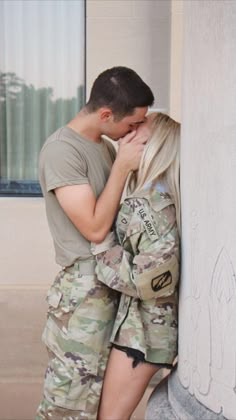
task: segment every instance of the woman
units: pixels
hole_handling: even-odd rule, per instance
[[[177,353],[177,291],[179,276],[179,263],[180,259],[179,244],[180,220],[179,165],[180,125],[168,116],[161,113],[152,113],[147,118],[146,122],[138,129],[138,133],[148,130],[151,137],[145,148],[138,172],[131,177],[128,184],[129,194],[122,204],[116,220],[115,234],[110,234],[102,244],[92,246],[92,252],[96,255],[98,279],[110,287],[121,292],[121,298],[111,339],[112,348],[105,376],[98,420],[128,420],[142,397],[148,383],[157,370],[163,367],[171,368]]]

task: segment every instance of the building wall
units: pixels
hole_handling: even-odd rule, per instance
[[[177,1],[173,0],[171,4],[171,39],[170,62],[170,81],[169,104],[169,110],[170,116],[179,122],[181,122],[181,104],[182,94],[181,96],[182,88],[182,72],[183,50],[183,12],[184,0],[179,0]]]
[[[236,33],[236,1],[204,1],[184,2],[184,44],[183,83],[181,183],[182,199],[183,244],[181,293],[180,297],[179,362],[178,372],[180,380],[186,391],[211,410],[233,420],[236,416],[236,337],[235,333],[236,313],[236,223],[235,215],[236,207],[235,185],[236,171]],[[187,409],[186,401],[182,401]]]
[[[53,261],[54,255],[45,216],[43,199],[38,198],[0,198],[0,229],[1,233],[0,242],[0,334],[1,338],[0,355],[0,420],[11,420],[19,419],[24,420],[32,419],[35,408],[41,394],[41,386],[46,363],[46,354],[40,339],[41,334],[46,317],[46,310],[45,297],[46,291],[56,272],[57,268]]]
[[[0,355],[0,420],[32,420],[36,408],[42,394],[43,377],[47,359],[44,347],[41,343],[41,335],[46,317],[45,294],[59,268],[54,262],[54,251],[46,219],[43,198],[0,198],[0,250],[0,312],[0,334],[1,338]],[[170,61],[170,39],[171,5],[169,1],[123,0],[87,0],[87,91],[89,92],[93,79],[104,69],[116,65],[124,65],[134,68],[152,88],[156,97],[155,107],[169,109]]]
[[[156,98],[155,107],[169,110],[170,61],[170,49],[171,33],[170,29],[171,21],[171,1],[167,0],[166,1],[158,0],[153,1],[139,0],[114,0],[110,1],[104,0],[87,0],[87,86],[89,94],[91,85],[97,74],[107,68],[119,65],[130,67],[137,71],[146,83],[150,85]]]

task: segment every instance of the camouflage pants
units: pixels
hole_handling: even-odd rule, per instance
[[[81,269],[82,264],[75,263],[74,265],[61,271],[57,276],[54,283],[50,289],[47,298],[49,306],[47,323],[43,333],[42,340],[46,345],[49,355],[49,361],[45,376],[44,391],[44,398],[37,411],[36,419],[65,420],[96,420],[105,369],[110,349],[110,337],[117,309],[119,294],[113,291],[98,281],[94,273],[94,267],[85,270]]]

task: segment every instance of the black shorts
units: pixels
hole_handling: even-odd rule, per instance
[[[157,367],[158,368],[163,368],[172,369],[173,367],[173,365],[165,363],[153,363],[145,360],[144,354],[140,351],[139,350],[123,346],[120,346],[116,344],[112,344],[112,347],[116,348],[118,350],[122,351],[126,353],[128,357],[133,359],[133,361],[132,365],[134,369],[138,364],[143,363],[147,363]]]

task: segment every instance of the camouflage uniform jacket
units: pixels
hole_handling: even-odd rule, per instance
[[[143,352],[147,360],[157,363],[172,363],[176,355],[177,327],[177,288],[179,277],[179,238],[176,221],[175,206],[168,193],[159,191],[158,185],[153,188],[149,187],[132,197],[126,198],[119,211],[116,223],[116,244],[109,249],[97,255],[97,264],[96,271],[98,279],[113,289],[122,292],[121,299],[111,340],[118,344],[138,349]]]

